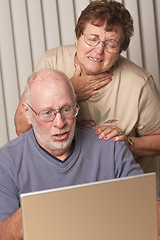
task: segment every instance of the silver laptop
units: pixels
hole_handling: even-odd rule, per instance
[[[107,240],[157,240],[158,233],[157,228],[157,207],[156,184],[156,177],[155,173],[150,173],[136,176],[123,178],[80,185],[43,191],[21,194],[21,199],[23,226],[24,240]]]

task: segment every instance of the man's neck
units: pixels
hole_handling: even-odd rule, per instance
[[[71,153],[72,147],[70,146],[66,149],[59,150],[61,149],[55,150],[49,149],[39,144],[41,147],[42,148],[51,155],[56,158],[62,161],[64,161],[69,155]]]

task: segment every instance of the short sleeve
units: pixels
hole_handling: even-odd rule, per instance
[[[9,160],[12,161],[12,159],[10,159],[9,154],[7,157],[5,154],[1,153],[0,163],[0,220],[6,219],[7,218],[13,214],[20,206],[20,203],[17,188],[15,184],[15,180],[14,179],[15,175],[12,164],[9,164]]]
[[[151,133],[159,128],[160,128],[160,94],[157,89],[155,84],[153,78],[150,76],[143,87],[140,94],[139,101],[139,113],[137,131],[140,136],[142,136]]]

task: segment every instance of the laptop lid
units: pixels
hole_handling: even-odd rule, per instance
[[[23,222],[24,240],[92,240],[157,240],[157,208],[156,185],[156,177],[155,173],[151,173],[129,177],[74,186],[29,193],[21,195],[22,216]]]

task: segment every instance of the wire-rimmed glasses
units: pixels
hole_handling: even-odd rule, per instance
[[[112,39],[109,39],[104,42],[100,40],[99,36],[94,34],[83,34],[85,43],[89,45],[90,46],[94,47],[98,45],[101,41],[103,44],[104,50],[112,54],[113,54],[117,53],[120,49],[120,46],[118,42]]]
[[[71,119],[77,116],[80,108],[78,104],[75,106],[65,106],[60,109],[51,109],[53,108],[49,109],[43,110],[38,113],[28,104],[27,104],[32,111],[38,116],[39,116],[40,120],[45,122],[49,122],[54,120],[56,116],[57,113],[60,113],[63,119]]]

